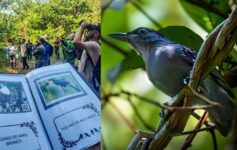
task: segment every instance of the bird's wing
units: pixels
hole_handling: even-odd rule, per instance
[[[213,78],[211,79],[214,80],[218,83],[219,83],[220,86],[233,98],[235,98],[235,96],[231,89],[229,85],[223,78],[216,69],[213,69],[210,73],[209,75]]]
[[[197,56],[197,53],[189,48],[183,46],[178,44],[174,44],[176,53],[180,55],[185,61],[191,65],[193,65]]]
[[[181,45],[175,47],[178,47],[176,48],[177,53],[181,55],[184,60],[186,60],[190,65],[194,65],[195,60],[197,56],[197,53],[194,51],[188,48]],[[209,74],[213,81],[214,79],[230,96],[234,98],[235,97],[229,85],[223,78],[216,69],[213,69]]]

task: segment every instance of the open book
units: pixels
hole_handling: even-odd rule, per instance
[[[85,149],[99,142],[100,142],[100,113],[100,100],[79,74],[68,64],[64,64],[54,65],[37,69],[25,75],[15,75],[1,74],[0,77],[0,149],[3,150],[55,150],[60,150],[64,149],[73,150]]]

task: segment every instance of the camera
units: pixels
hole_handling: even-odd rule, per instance
[[[97,30],[99,33],[100,31],[100,24],[89,24],[85,27],[88,31]],[[83,21],[84,23],[84,21],[85,20],[80,21],[79,25],[80,23],[80,26]]]

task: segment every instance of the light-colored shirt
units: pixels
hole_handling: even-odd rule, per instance
[[[8,47],[9,51],[9,55],[11,56],[16,55],[16,50],[15,46],[12,45]]]
[[[86,48],[83,52],[81,58],[80,65],[79,63],[78,71],[84,74],[86,78],[90,81],[92,81],[92,78],[94,67],[97,65],[100,54],[100,46],[97,42],[93,41],[87,41],[89,42],[84,42]],[[92,61],[93,62],[88,61],[88,57],[90,57]]]
[[[26,57],[26,44],[22,44],[21,47],[21,55],[22,57]]]

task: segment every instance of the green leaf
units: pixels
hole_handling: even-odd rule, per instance
[[[135,51],[131,51],[124,60],[123,60],[114,67],[107,72],[107,77],[109,81],[113,84],[114,84],[116,80],[124,71],[133,70],[139,68],[144,68],[144,62],[141,57],[136,54]]]
[[[224,18],[226,18],[230,9],[228,3],[228,1],[218,0],[204,0],[200,1],[196,0],[180,0],[180,2],[182,5],[184,9],[190,16],[193,20],[205,30],[208,32],[212,31],[214,28],[215,27],[222,22]]]
[[[198,51],[200,47],[203,42],[203,39],[197,34],[188,28],[183,26],[169,26],[165,28],[163,28],[160,30],[159,31],[161,34],[178,43],[188,47],[196,51]]]

